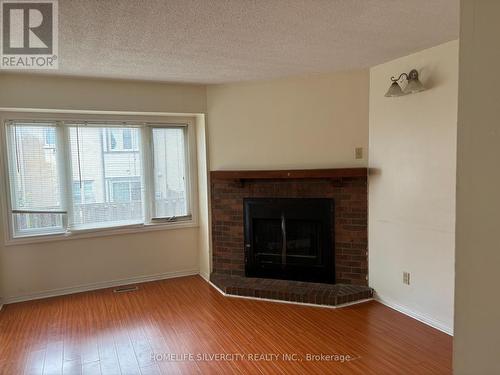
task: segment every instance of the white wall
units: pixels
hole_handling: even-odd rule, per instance
[[[456,137],[458,79],[458,41],[454,41],[374,67],[370,71],[370,119],[369,131],[370,143],[369,165],[370,169],[369,190],[369,282],[381,300],[401,310],[411,314],[447,332],[452,332],[453,325],[455,189]],[[417,94],[394,98],[383,97],[390,84],[390,77],[413,68],[419,70],[422,81],[428,90]],[[402,271],[411,272],[411,285],[403,284]]]
[[[230,169],[276,169],[348,167],[367,166],[366,150],[368,143],[368,104],[369,74],[367,70],[256,82],[209,86],[207,90],[207,102],[209,129],[209,154],[211,170]],[[354,158],[354,147],[364,147],[365,156],[361,161]]]
[[[500,51],[498,47],[500,2],[493,0],[461,0],[460,61],[458,131],[457,188],[456,265],[454,361],[454,373],[476,375],[500,374],[500,362],[498,358],[500,347],[500,301],[498,297],[498,277],[500,265],[500,239],[499,235],[500,221],[500,170],[499,166],[500,156],[500,77],[497,73],[500,62]]]
[[[73,287],[98,285],[102,283],[119,280],[195,273],[199,270],[199,252],[200,230],[196,227],[93,238],[11,246],[4,246],[3,234],[0,230],[0,295],[9,300],[35,295],[42,292],[66,290]],[[5,75],[0,75],[0,107],[90,110],[143,111],[181,113],[204,113],[206,109],[206,93],[205,86],[157,84],[153,83],[47,77],[26,75]],[[198,160],[203,162],[205,158],[201,149]],[[206,188],[206,178],[201,180],[202,188]],[[197,121],[197,126],[204,125],[204,121]],[[197,120],[204,120],[202,116],[197,116]]]

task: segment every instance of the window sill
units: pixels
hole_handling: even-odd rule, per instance
[[[197,221],[193,220],[189,220],[187,221],[166,223],[138,224],[119,227],[98,228],[92,229],[80,230],[68,233],[39,235],[35,236],[6,239],[5,246],[10,246],[60,241],[113,236],[117,235],[169,230],[198,227]]]

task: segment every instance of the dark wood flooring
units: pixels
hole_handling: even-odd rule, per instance
[[[189,374],[451,374],[452,338],[447,335],[373,301],[337,309],[322,308],[225,297],[198,276],[140,284],[138,292],[114,293],[109,289],[8,305],[0,313],[0,374]],[[320,358],[320,354],[332,356]]]

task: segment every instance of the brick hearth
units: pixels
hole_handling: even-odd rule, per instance
[[[367,286],[339,284],[324,284],[286,280],[266,279],[212,274],[211,281],[221,289],[224,293],[233,295],[253,297],[314,304],[335,306],[365,299],[372,298],[373,290]]]

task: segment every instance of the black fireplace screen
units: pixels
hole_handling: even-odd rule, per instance
[[[245,273],[247,277],[259,277],[330,283],[335,283],[334,252],[332,226],[332,219],[334,215],[334,203],[332,199],[275,198],[275,199],[261,198],[244,199],[245,257]]]

